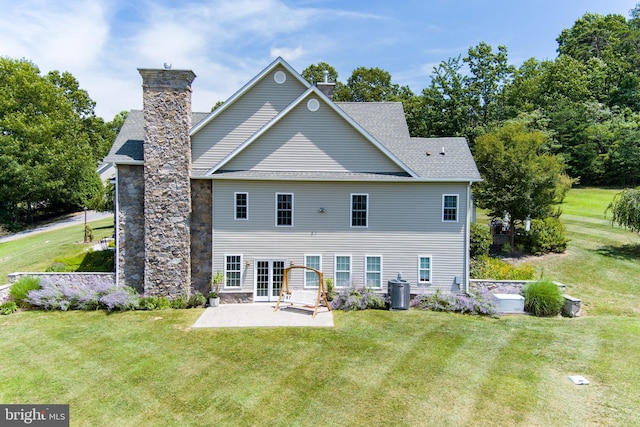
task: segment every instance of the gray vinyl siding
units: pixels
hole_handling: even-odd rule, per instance
[[[250,91],[237,99],[202,129],[192,136],[192,168],[204,168],[208,169],[212,167],[263,126],[306,90],[303,84],[293,76],[282,66],[278,66],[252,87]],[[283,71],[288,76],[284,84],[276,84],[272,75],[278,71]]]
[[[349,123],[324,102],[320,100],[320,108],[316,111],[310,111],[307,107],[307,101],[315,97],[309,97],[299,104],[291,111],[275,126],[267,131],[245,149],[235,158],[225,165],[224,169],[237,170],[288,171],[294,164],[297,171],[366,172],[382,172],[391,173],[404,172],[401,168],[360,133]]]
[[[400,185],[389,183],[314,182],[214,181],[214,212],[213,263],[214,271],[223,270],[224,254],[243,254],[243,268],[242,291],[253,292],[255,259],[271,259],[286,260],[286,264],[304,265],[304,254],[322,255],[322,270],[327,278],[334,276],[334,255],[352,255],[352,277],[358,285],[362,285],[365,267],[365,256],[382,256],[382,281],[384,290],[388,280],[395,278],[399,271],[412,285],[412,292],[417,289],[418,267],[418,256],[432,256],[432,283],[421,288],[426,291],[433,291],[439,288],[445,291],[458,291],[453,281],[456,275],[466,280],[465,233],[467,205],[467,184],[404,183]],[[294,227],[275,227],[275,193],[294,193]],[[350,197],[351,193],[367,193],[369,197],[368,228],[354,228],[350,226]],[[459,222],[442,222],[442,194],[459,194]],[[250,221],[234,221],[233,196],[237,191],[249,193]],[[303,280],[302,271],[292,277],[294,284],[302,286]],[[318,208],[325,208],[325,213],[320,213]]]

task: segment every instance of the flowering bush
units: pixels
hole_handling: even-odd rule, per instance
[[[471,278],[476,279],[512,280],[530,280],[534,278],[535,268],[530,264],[525,264],[520,267],[515,267],[508,263],[499,259],[484,255],[471,260],[470,271]]]
[[[139,303],[139,297],[132,288],[124,286],[117,287],[112,284],[99,282],[87,285],[69,284],[59,284],[51,283],[42,285],[40,290],[31,290],[26,299],[32,306],[39,307],[49,310],[60,310],[65,311],[73,309],[90,310],[104,308],[110,311],[117,310],[128,310],[137,308]]]
[[[384,297],[375,293],[373,289],[366,287],[358,288],[354,285],[340,291],[330,303],[331,309],[338,309],[347,311],[352,310],[379,309],[384,309],[387,307],[388,303]]]
[[[419,309],[436,311],[451,312],[458,312],[464,314],[472,314],[494,316],[498,316],[497,302],[494,296],[487,292],[480,292],[473,290],[466,294],[444,294],[438,289],[434,294],[425,294],[416,296],[411,302],[411,306]]]

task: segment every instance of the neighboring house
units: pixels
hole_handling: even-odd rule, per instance
[[[415,291],[464,291],[468,289],[471,184],[481,178],[464,138],[410,138],[401,103],[334,103],[330,98],[334,83],[310,84],[279,57],[212,113],[191,113],[191,70],[142,69],[144,110],[130,112],[106,160],[116,164],[117,281],[149,294],[175,295],[195,290],[208,291],[212,272],[224,272],[223,301],[273,301],[277,298],[284,268],[290,265],[306,265],[323,271],[326,278],[333,278],[336,287],[368,285],[383,292],[400,271]],[[315,276],[298,271],[291,281],[299,287],[316,288]]]

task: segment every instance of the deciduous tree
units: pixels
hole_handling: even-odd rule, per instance
[[[538,130],[528,130],[523,122],[510,121],[493,131],[478,137],[474,147],[474,155],[483,180],[474,186],[474,195],[479,207],[488,209],[489,215],[495,218],[503,218],[506,212],[510,218],[511,245],[514,244],[515,223],[522,223],[527,217],[536,218],[544,218],[552,214],[552,204],[554,200],[556,187],[563,169],[562,161],[547,151],[548,135]]]

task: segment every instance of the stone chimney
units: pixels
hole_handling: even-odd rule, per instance
[[[323,73],[324,77],[324,81],[316,83],[317,88],[330,99],[332,99],[333,93],[335,89],[336,84],[334,83],[329,83],[328,78],[329,73],[328,70],[324,70]]]
[[[146,294],[172,297],[190,293],[191,273],[190,257],[191,169],[190,131],[191,127],[191,84],[196,75],[190,70],[172,70],[165,65],[165,69],[138,69],[143,81],[144,149],[144,241],[145,254],[144,277],[144,290]]]

